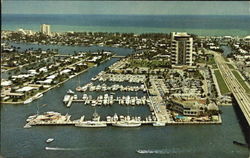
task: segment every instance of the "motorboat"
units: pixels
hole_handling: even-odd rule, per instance
[[[76,127],[106,127],[107,125],[107,124],[102,122],[96,121],[87,121],[85,122],[80,122],[75,124]]]
[[[31,128],[31,125],[27,124],[23,127],[26,128]]]
[[[37,99],[38,99],[42,97],[44,95],[42,93],[38,93],[32,98]]]
[[[166,124],[162,122],[156,122],[152,124],[154,125],[152,126],[159,127],[167,125]]]
[[[29,122],[37,117],[37,113],[36,115],[29,116],[28,119],[25,120],[28,122]]]
[[[78,90],[78,92],[82,91],[82,89],[79,85],[76,89],[77,92]]]
[[[74,95],[73,98],[75,100],[77,100],[77,95]]]
[[[54,138],[48,138],[46,141],[46,143],[50,143],[54,141]]]
[[[139,122],[125,121],[119,121],[111,124],[113,125],[111,126],[120,127],[137,127],[141,126],[141,123]]]
[[[31,98],[30,98],[26,100],[25,99],[24,104],[26,104],[30,103],[34,100]]]
[[[70,88],[67,92],[67,94],[74,94],[74,90],[73,92]]]
[[[69,100],[71,96],[69,95],[65,95],[63,101],[65,103],[67,103]]]

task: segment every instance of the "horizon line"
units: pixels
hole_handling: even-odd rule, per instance
[[[17,13],[3,13],[0,15],[115,15],[120,16],[118,15],[129,16],[250,16],[250,14],[87,14],[71,13],[62,14],[48,13],[21,13],[23,14]]]

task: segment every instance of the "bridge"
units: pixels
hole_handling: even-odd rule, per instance
[[[216,52],[212,52],[214,55],[216,63],[221,74],[227,86],[235,98],[242,112],[248,123],[248,126],[250,126],[250,99],[244,88],[237,79],[232,72],[229,67],[226,63],[224,58],[219,54]]]

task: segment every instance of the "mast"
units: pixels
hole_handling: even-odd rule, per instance
[[[37,115],[39,115],[39,111],[38,100],[36,104],[37,108]]]

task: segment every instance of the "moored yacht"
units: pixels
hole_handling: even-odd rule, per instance
[[[96,121],[87,121],[85,122],[80,122],[75,124],[76,127],[106,127],[107,125],[107,124],[102,122]]]
[[[139,122],[125,121],[119,121],[111,124],[113,125],[111,126],[120,127],[137,127],[141,126],[141,123]]]
[[[70,88],[67,92],[67,94],[74,94],[74,90],[73,92]]]
[[[156,122],[152,124],[154,125],[152,126],[159,127],[167,125],[163,122]]]
[[[34,99],[38,99],[42,97],[44,95],[42,93],[38,93],[32,98]]]
[[[33,100],[33,98],[30,98],[26,100],[25,99],[24,104],[26,104],[31,103]]]
[[[65,95],[63,101],[65,103],[67,103],[69,100],[71,96],[69,95]]]
[[[76,91],[80,92],[81,90],[82,92],[82,87],[78,86],[77,88],[76,86]]]

